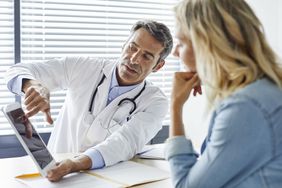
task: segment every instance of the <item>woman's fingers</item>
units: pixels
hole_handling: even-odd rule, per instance
[[[173,87],[172,92],[171,98],[173,103],[177,103],[182,105],[188,98],[193,88],[196,87],[199,82],[199,78],[198,78],[197,74],[189,72],[176,72],[174,75]]]

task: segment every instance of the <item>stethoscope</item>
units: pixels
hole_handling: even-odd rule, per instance
[[[125,98],[119,101],[118,105],[116,105],[120,107],[123,103],[128,102],[132,103],[133,107],[130,111],[129,114],[129,116],[136,110],[137,106],[135,101],[142,93],[145,89],[146,85],[146,82],[145,82],[143,87],[142,88],[136,96],[132,98]],[[93,115],[92,115],[93,113],[93,104],[99,87],[104,81],[104,80],[106,77],[104,73],[103,76],[99,82],[91,98],[90,105],[89,104],[88,114],[92,116],[92,117],[90,121],[93,121],[94,119]],[[127,119],[128,121],[128,118]]]

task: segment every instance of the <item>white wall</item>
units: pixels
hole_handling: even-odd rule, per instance
[[[200,151],[200,148],[203,141],[207,133],[208,125],[208,118],[209,118],[205,111],[206,98],[204,92],[203,95],[199,95],[195,97],[192,94],[189,98],[188,102],[185,103],[183,113],[183,120],[185,125],[185,129],[186,135],[187,136],[192,139],[193,143],[194,146],[197,151]]]
[[[282,55],[282,35],[281,37],[282,29],[282,12],[281,14],[282,6],[282,1],[280,0],[247,0],[247,1],[261,21],[264,27],[267,38],[270,44],[276,52],[276,54],[277,52],[281,58]]]
[[[246,0],[254,10],[257,15],[261,21],[264,27],[266,33],[267,39],[272,47],[281,58],[282,54],[282,11],[278,11],[282,9],[282,1],[280,0]],[[206,101],[204,96],[196,97],[191,96],[188,102],[184,105],[183,116],[185,124],[185,129],[187,134],[193,141],[194,146],[199,150],[203,140],[205,137],[207,132],[208,122],[206,117],[204,113],[204,108]]]

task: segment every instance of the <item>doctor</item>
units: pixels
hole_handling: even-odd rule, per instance
[[[58,181],[65,175],[72,172],[93,168],[102,168],[131,158],[142,149],[144,145],[150,141],[162,127],[162,121],[168,111],[168,102],[166,97],[160,89],[144,79],[152,72],[156,72],[162,68],[165,63],[165,58],[170,54],[173,42],[169,29],[163,24],[153,21],[139,21],[132,27],[130,35],[124,45],[119,59],[98,59],[86,57],[67,57],[40,63],[20,63],[10,68],[7,73],[8,88],[14,93],[24,95],[24,102],[27,110],[26,115],[30,117],[41,111],[46,115],[47,122],[53,123],[50,111],[49,91],[67,89],[65,102],[54,124],[54,129],[51,134],[48,146],[51,152],[55,153],[70,152],[74,153],[79,152],[84,152],[76,158],[64,160],[55,168],[48,173],[48,180],[53,181]]]

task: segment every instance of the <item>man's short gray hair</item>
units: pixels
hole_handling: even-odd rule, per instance
[[[169,29],[167,26],[161,23],[151,20],[142,20],[144,21],[139,21],[134,24],[131,29],[131,34],[132,34],[136,31],[141,28],[143,28],[151,34],[154,38],[160,42],[161,42],[164,47],[164,48],[160,55],[159,62],[161,59],[165,59],[171,52],[173,45],[173,39]]]

